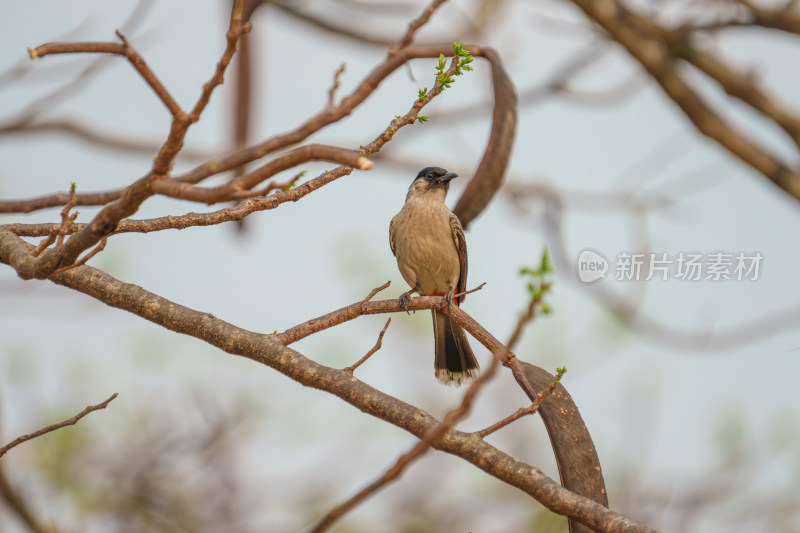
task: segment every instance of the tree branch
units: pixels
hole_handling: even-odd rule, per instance
[[[320,533],[327,529],[337,520],[382,488],[400,477],[407,467],[446,435],[456,424],[468,414],[481,389],[494,377],[501,362],[505,362],[521,337],[522,330],[535,317],[537,308],[542,304],[546,289],[546,288],[532,295],[526,312],[519,318],[513,334],[506,345],[493,352],[490,366],[479,375],[468,387],[459,405],[446,413],[441,422],[428,433],[409,451],[398,458],[394,465],[378,478],[347,500],[331,509],[309,533]],[[452,310],[452,306],[447,305],[448,310]]]
[[[354,364],[343,369],[346,373],[347,372],[352,375],[357,368],[367,360],[382,347],[382,341],[385,334],[391,322],[391,316],[387,321],[385,325],[380,332],[377,340],[375,345],[360,359]]]
[[[123,42],[119,43],[111,42],[83,42],[61,43],[47,43],[34,48],[27,48],[31,59],[43,58],[48,55],[86,53],[119,55],[125,57],[137,71],[143,79],[152,89],[173,116],[177,116],[183,112],[179,105],[152,71],[138,52],[130,46],[118,32]]]
[[[155,159],[149,173],[126,188],[120,198],[106,205],[87,226],[72,235],[63,246],[55,250],[51,249],[21,265],[18,273],[23,279],[46,278],[59,268],[73,264],[81,253],[93,246],[112,233],[121,220],[135,213],[143,202],[154,194],[152,186],[154,182],[165,178],[183,144],[183,140],[190,125],[199,119],[199,115],[207,103],[212,90],[221,82],[224,71],[234,52],[237,39],[246,29],[240,26],[243,4],[242,0],[235,0],[228,32],[228,44],[214,75],[204,88],[191,114],[187,115],[175,104],[174,108],[165,98],[165,92],[159,91],[160,83],[152,74],[138,55],[133,55],[132,49],[124,42],[120,45],[116,43],[57,43],[43,46],[31,51],[31,56],[36,57],[53,53],[62,53],[94,51],[126,55],[144,78],[157,92],[174,116],[167,139]]]
[[[83,411],[68,419],[58,423],[50,425],[32,433],[20,436],[10,443],[0,448],[0,457],[16,446],[22,443],[66,426],[76,424],[82,418],[94,411],[106,408],[108,404],[119,395],[115,393],[107,399],[99,404],[86,407]]]
[[[601,26],[608,34],[625,48],[659,84],[663,90],[679,107],[701,133],[714,140],[734,155],[755,169],[777,186],[796,199],[800,200],[800,174],[786,165],[773,155],[727,123],[700,97],[678,73],[674,59],[668,47],[661,38],[651,35],[636,25],[632,13],[616,0],[572,0],[587,16]]]
[[[327,161],[362,170],[369,170],[373,168],[372,162],[358,152],[334,146],[315,144],[311,144],[298,148],[279,157],[252,171],[235,178],[224,184],[213,188],[200,188],[187,183],[174,180],[161,180],[153,183],[153,190],[157,193],[169,197],[211,204],[253,196],[252,188],[278,173],[309,161]]]
[[[304,385],[329,392],[365,412],[408,431],[421,439],[440,422],[428,414],[367,385],[344,371],[323,366],[282,345],[277,336],[260,334],[239,328],[205,313],[190,309],[153,294],[138,286],[122,282],[94,268],[84,265],[53,276],[51,281],[84,293],[111,306],[128,311],[171,330],[198,338],[231,354],[243,356],[271,367]],[[600,532],[649,532],[653,530],[639,525],[595,502],[570,492],[535,468],[518,461],[471,435],[451,429],[434,447],[439,450],[461,457],[498,479],[522,490],[553,511],[575,519]],[[20,241],[18,237],[0,228],[0,260],[16,268],[29,253],[32,246]],[[401,305],[397,300],[382,302],[363,302],[357,305],[383,306],[385,312],[402,312]],[[429,303],[429,309],[441,304],[441,298],[426,297],[413,300],[409,307],[420,308],[422,303]],[[463,312],[453,307],[455,320]]]
[[[314,133],[348,115],[374,92],[383,80],[401,66],[412,59],[433,58],[443,54],[448,57],[454,55],[450,46],[407,47],[374,68],[358,86],[335,107],[326,107],[293,130],[270,138],[260,143],[208,161],[187,172],[173,177],[168,181],[190,184],[197,184],[210,177],[236,168],[262,158],[271,153],[299,143]],[[8,200],[0,201],[0,213],[27,212],[64,205],[68,199],[65,192],[32,199]],[[141,194],[140,187],[130,190],[136,183],[130,187],[109,191],[82,193],[79,198],[78,205],[105,205],[120,199],[125,195]],[[424,102],[416,102],[402,120],[397,119],[378,137],[382,140],[378,146],[374,142],[365,148],[364,154],[368,155],[375,152],[392,137],[391,131],[413,122],[421,108],[431,100],[426,98]],[[482,47],[465,46],[474,56],[483,57],[486,53]],[[432,97],[441,91],[437,89],[428,93]]]

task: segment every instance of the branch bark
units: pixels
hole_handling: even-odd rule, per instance
[[[138,71],[164,101],[174,116],[169,133],[148,174],[126,188],[120,198],[106,205],[83,230],[71,235],[63,247],[47,250],[39,256],[26,262],[17,272],[23,279],[46,278],[59,268],[73,264],[82,252],[96,245],[113,232],[121,220],[135,213],[143,202],[154,194],[152,183],[166,178],[178,153],[182,147],[184,138],[190,125],[198,120],[209,99],[213,89],[222,83],[224,71],[234,54],[239,36],[250,28],[241,26],[243,0],[235,0],[227,35],[229,41],[212,78],[204,85],[200,96],[191,113],[187,114],[178,107],[173,108],[171,96],[168,103],[165,95],[159,90],[160,84],[151,71],[143,66],[143,62],[131,60]],[[120,46],[115,43],[71,43],[44,45],[30,52],[32,58],[54,53],[93,52],[130,54],[130,46],[124,40]]]
[[[94,411],[106,408],[108,404],[119,395],[115,393],[104,401],[99,404],[86,407],[83,411],[68,419],[58,423],[50,425],[35,432],[21,436],[10,443],[0,448],[0,458],[12,448],[22,443],[66,426],[75,424],[81,419],[90,413]]]
[[[113,307],[125,310],[170,330],[195,337],[232,354],[242,356],[271,367],[301,384],[331,393],[364,412],[404,429],[421,439],[440,422],[423,411],[372,388],[344,371],[323,366],[282,344],[277,336],[248,331],[223,321],[210,314],[193,310],[153,294],[138,286],[122,282],[94,268],[84,265],[52,276],[51,281],[89,295]],[[461,457],[494,477],[525,492],[554,512],[573,518],[599,532],[652,532],[649,528],[641,526],[597,503],[567,490],[536,468],[516,460],[471,434],[450,430],[434,447],[439,450]],[[16,268],[33,248],[10,232],[0,229],[0,260]],[[403,312],[402,305],[396,300],[381,302],[360,302],[374,310],[382,308],[384,312]],[[421,309],[425,303],[429,309],[441,304],[441,298],[426,297],[414,300],[408,308]],[[452,314],[458,320],[458,312]]]

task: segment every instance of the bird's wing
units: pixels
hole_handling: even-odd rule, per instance
[[[395,244],[395,234],[396,216],[390,222],[389,230],[390,246],[394,256],[396,255]]]
[[[460,269],[459,279],[457,284],[456,293],[461,293],[466,291],[466,287],[468,267],[467,247],[464,232],[458,217],[452,213],[450,215],[450,225],[452,234],[459,259]],[[466,298],[462,295],[457,303],[459,303]]]

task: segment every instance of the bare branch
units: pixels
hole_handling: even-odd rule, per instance
[[[352,375],[356,369],[368,359],[381,348],[382,344],[382,340],[389,326],[391,321],[391,317],[390,317],[383,328],[380,332],[378,338],[374,347],[367,352],[361,359],[354,364],[350,366],[343,369],[346,372]]]
[[[0,499],[8,506],[9,510],[17,516],[21,522],[25,524],[31,533],[59,533],[60,529],[58,529],[51,524],[48,527],[38,520],[36,516],[20,493],[11,484],[5,474],[2,461],[0,464]]]
[[[36,249],[31,252],[32,257],[37,257],[54,242],[56,242],[56,247],[61,248],[65,236],[69,232],[70,226],[75,219],[77,215],[70,217],[69,212],[75,205],[75,188],[73,183],[69,193],[69,198],[65,206],[61,212],[62,221],[60,225],[54,227],[48,231],[48,237],[42,241]]]
[[[196,337],[229,353],[240,355],[269,366],[305,385],[329,392],[363,411],[404,429],[421,439],[439,423],[430,415],[381,392],[360,381],[346,372],[320,365],[281,344],[278,336],[254,333],[237,327],[218,319],[211,314],[195,311],[155,295],[136,285],[124,283],[94,268],[84,265],[53,276],[52,281],[87,294],[113,307],[126,310],[171,330]],[[579,496],[562,487],[539,470],[516,460],[473,436],[451,429],[445,437],[434,444],[434,448],[463,458],[493,476],[527,493],[555,512],[575,519],[601,532],[648,532],[653,530],[635,524],[628,519],[587,498]],[[0,260],[16,268],[32,247],[8,231],[0,229]],[[401,312],[401,304],[396,300],[391,301],[358,303],[374,311],[380,307],[383,312]],[[424,302],[429,309],[441,304],[441,297],[424,297],[413,300],[410,306],[421,309]],[[461,324],[466,314],[454,307],[453,315]],[[495,341],[494,347],[502,346]]]
[[[502,420],[476,433],[479,437],[484,438],[489,435],[524,416],[536,413],[538,410],[543,400],[553,393],[563,376],[562,372],[557,372],[554,380],[551,386],[537,394],[536,399],[530,406],[518,409],[516,412]]]
[[[101,240],[99,244],[92,250],[86,254],[74,263],[63,267],[61,267],[54,271],[54,275],[55,274],[62,272],[66,270],[80,266],[84,264],[100,252],[105,248],[107,242],[108,236],[104,236]]]
[[[380,286],[373,289],[362,301],[363,302],[361,303],[370,301],[375,295],[389,287],[391,283],[391,281],[387,281],[386,283]]]
[[[35,432],[25,435],[19,437],[10,443],[0,448],[0,457],[14,447],[24,442],[69,425],[74,425],[82,418],[94,411],[104,409],[113,400],[119,395],[115,393],[104,401],[99,404],[86,407],[83,411],[68,419],[58,423],[50,425]]]
[[[571,0],[590,18],[600,25],[636,59],[659,84],[664,91],[681,109],[701,133],[716,141],[734,155],[755,169],[794,198],[800,199],[800,174],[786,165],[764,147],[757,144],[729,124],[702,99],[678,73],[674,59],[662,38],[654,34],[641,24],[637,24],[633,14],[617,0],[598,2],[591,0]]]
[[[480,290],[486,285],[486,282],[481,283],[481,284],[474,288],[454,295],[454,298],[462,299],[462,297]]]
[[[427,23],[437,8],[441,6],[446,0],[433,0],[429,6],[424,10],[422,14],[411,22],[406,32],[396,44],[389,49],[388,56],[389,57],[396,55],[399,51],[408,47],[412,42],[418,30]]]
[[[252,171],[235,178],[227,183],[214,188],[200,188],[187,183],[174,180],[160,180],[152,184],[153,191],[164,196],[210,204],[252,196],[251,189],[267,179],[278,173],[309,161],[328,161],[363,170],[373,169],[373,164],[360,153],[342,148],[328,145],[311,144],[298,148],[279,157]]]
[[[448,46],[407,48],[375,67],[353,92],[341,100],[335,108],[324,109],[293,130],[273,137],[261,143],[236,151],[229,155],[211,160],[183,174],[173,177],[170,181],[192,184],[196,184],[214,175],[231,170],[261,158],[269,154],[300,142],[326,126],[347,116],[371,94],[385,78],[405,63],[413,59],[437,57],[441,54],[452,56],[454,51]],[[0,213],[27,212],[63,205],[67,200],[65,192],[33,199],[0,201]],[[379,137],[380,141],[366,146],[363,153],[367,155],[377,152],[393,135],[392,131],[414,122],[419,112],[430,100],[440,92],[440,88],[434,88],[423,102],[416,102],[410,111],[401,119],[396,119]],[[122,198],[124,191],[130,196],[137,196],[150,190],[147,184],[138,182],[128,188],[111,191],[81,194],[78,205],[105,205]],[[474,46],[465,47],[475,56],[484,57],[484,49]],[[154,181],[152,177],[145,176],[147,183]]]
[[[94,53],[119,55],[126,58],[161,100],[173,116],[178,116],[182,111],[180,107],[136,50],[123,41],[122,43],[104,42],[47,43],[34,48],[28,48],[30,59],[42,58],[48,55],[59,54]]]
[[[234,55],[237,49],[237,43],[242,35],[249,32],[253,26],[248,22],[242,26],[243,16],[243,0],[235,0],[232,4],[232,9],[228,31],[226,35],[227,41],[226,49],[218,63],[215,72],[209,81],[204,84],[201,94],[198,100],[189,115],[190,122],[197,122],[202,112],[205,108],[210,100],[211,95],[215,88],[222,84],[224,79],[224,74]]]
[[[335,94],[341,83],[341,77],[346,69],[346,64],[342,63],[337,69],[334,73],[333,81],[331,86],[328,92],[328,107],[331,108],[335,107]]]
[[[58,237],[56,243],[56,247],[59,248],[63,245],[64,238],[68,233],[70,225],[74,222],[77,217],[77,212],[70,216],[70,211],[75,205],[75,187],[74,182],[70,189],[70,199],[62,210],[61,213],[62,222],[58,232]]]
[[[519,339],[521,330],[534,318],[536,309],[542,302],[542,298],[547,290],[542,290],[531,298],[527,312],[519,318],[514,334],[508,343],[494,351],[492,361],[489,367],[474,380],[467,389],[459,405],[446,413],[441,422],[430,431],[409,451],[398,458],[394,465],[381,476],[347,500],[331,509],[309,533],[320,533],[328,528],[339,518],[391,482],[399,478],[409,465],[439,441],[454,427],[456,423],[468,414],[475,399],[483,387],[494,377],[501,362],[505,362],[512,356],[511,351]],[[447,305],[451,311],[454,307]]]
[[[0,126],[0,135],[29,136],[44,133],[57,133],[86,143],[94,147],[102,148],[130,154],[151,156],[159,150],[160,144],[154,139],[129,135],[122,135],[117,132],[90,124],[76,118],[64,117],[65,118],[25,119]],[[217,149],[198,147],[184,147],[181,151],[180,155],[183,160],[198,163],[206,160],[209,154]],[[101,202],[96,199],[98,193],[91,193],[84,198],[84,203],[79,205],[104,205],[115,198],[106,196]],[[0,212],[25,212],[42,208],[40,207],[14,209],[8,202],[0,202]],[[121,191],[117,191],[117,198]]]
[[[190,116],[184,113],[171,99],[166,91],[160,92],[161,85],[137,53],[124,43],[56,43],[43,46],[31,51],[32,58],[54,53],[62,53],[95,51],[125,55],[160,96],[174,116],[167,139],[155,159],[149,173],[126,188],[120,198],[108,204],[81,230],[73,234],[61,248],[47,250],[38,257],[32,258],[17,273],[25,279],[49,277],[56,269],[73,264],[82,252],[97,244],[115,230],[121,220],[135,213],[143,202],[154,194],[152,185],[166,176],[183,144],[183,140],[191,123],[199,119],[199,115],[207,103],[212,91],[222,80],[223,74],[235,50],[235,42],[244,30],[240,25],[242,10],[242,0],[235,0],[228,32],[228,44],[214,75],[204,88]]]

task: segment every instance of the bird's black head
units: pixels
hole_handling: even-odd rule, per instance
[[[429,183],[434,184],[448,184],[450,180],[457,177],[456,173],[449,172],[441,167],[426,167],[421,170],[416,177],[414,181],[423,179]]]

